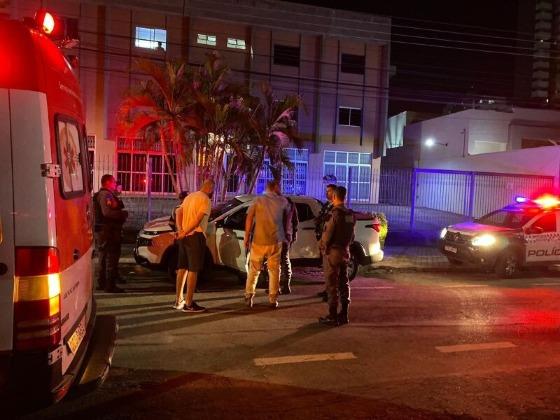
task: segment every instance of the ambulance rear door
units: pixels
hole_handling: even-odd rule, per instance
[[[0,212],[0,354],[4,362],[7,357],[7,352],[11,351],[13,342],[14,280],[15,259],[14,240],[14,206],[12,163],[12,152],[10,120],[9,89],[0,89]],[[0,386],[5,373],[0,370]],[[0,369],[4,368],[0,364]]]

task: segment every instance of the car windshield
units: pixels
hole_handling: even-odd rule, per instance
[[[236,198],[232,198],[232,199],[216,205],[216,206],[212,208],[209,220],[212,220],[216,218],[234,208],[241,204],[243,202]]]
[[[488,214],[475,221],[481,224],[503,227],[515,229],[519,229],[535,216],[534,213],[521,210],[506,210],[502,209]]]

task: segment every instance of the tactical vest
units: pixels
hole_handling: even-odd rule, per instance
[[[345,207],[334,207],[331,213],[331,217],[335,218],[334,231],[330,242],[327,246],[348,249],[354,238],[354,228],[356,221],[355,213],[352,210]]]

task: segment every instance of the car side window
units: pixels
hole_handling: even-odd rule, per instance
[[[313,219],[314,217],[313,213],[310,206],[308,204],[300,203],[296,203],[296,208],[298,216],[298,221],[302,222]]]
[[[245,225],[247,214],[247,210],[246,206],[245,208],[241,209],[227,217],[224,226],[231,229],[240,230],[245,230]]]
[[[556,215],[553,211],[553,213],[548,213],[543,216],[534,223],[533,222],[532,228],[540,231],[542,228],[542,233],[553,232],[557,231],[556,219]]]

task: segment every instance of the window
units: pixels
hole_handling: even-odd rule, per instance
[[[309,205],[308,204],[300,203],[295,203],[298,216],[298,222],[302,222],[314,219],[315,217]]]
[[[356,74],[363,75],[365,71],[365,58],[364,56],[349,54],[341,54],[341,72],[346,73]]]
[[[234,213],[226,218],[224,225],[227,228],[237,230],[245,230],[245,226],[248,208],[246,207]]]
[[[84,154],[81,149],[82,142],[80,136],[80,131],[76,122],[68,118],[59,116],[57,119],[57,129],[56,133],[59,159],[62,173],[61,177],[62,197],[69,198],[82,195],[85,189],[84,184],[83,158]]]
[[[164,157],[159,143],[154,143],[148,147],[142,139],[129,139],[119,138],[117,144],[117,182],[121,184],[123,192],[138,193],[146,193],[149,186],[151,193],[174,193],[173,184],[171,178],[167,171]],[[173,172],[175,170],[175,160],[173,155],[168,155]],[[148,170],[152,173],[148,183]]]
[[[230,48],[237,49],[241,49],[245,50],[246,49],[246,45],[245,40],[232,38],[228,38],[227,43],[227,47]]]
[[[280,45],[274,45],[273,59],[273,63],[279,65],[291,66],[295,67],[299,67],[300,55],[300,47],[295,47]]]
[[[557,229],[556,224],[556,212],[546,214],[535,222],[532,226],[534,228],[542,229],[542,233],[556,232]]]
[[[203,34],[199,33],[198,35],[197,33],[197,43],[205,45],[216,46],[216,35]]]
[[[342,126],[347,126],[360,127],[362,123],[362,112],[360,108],[339,107],[338,124]]]
[[[135,46],[141,48],[151,49],[155,50],[160,49],[166,50],[166,29],[149,28],[136,26]]]
[[[306,193],[307,170],[308,164],[308,149],[285,148],[284,151],[285,155],[290,159],[294,166],[293,170],[284,167],[282,171],[282,184],[281,186],[283,194],[294,195],[305,195]],[[267,182],[273,179],[272,172],[269,166],[269,159],[265,159],[264,165],[261,169],[257,182],[256,189],[257,193],[261,193],[265,190]]]
[[[324,156],[324,161],[323,176],[332,176],[336,179],[335,183],[346,187],[351,201],[359,201],[368,202],[370,198],[372,178],[371,165],[371,154],[367,153],[331,151],[325,151]]]

